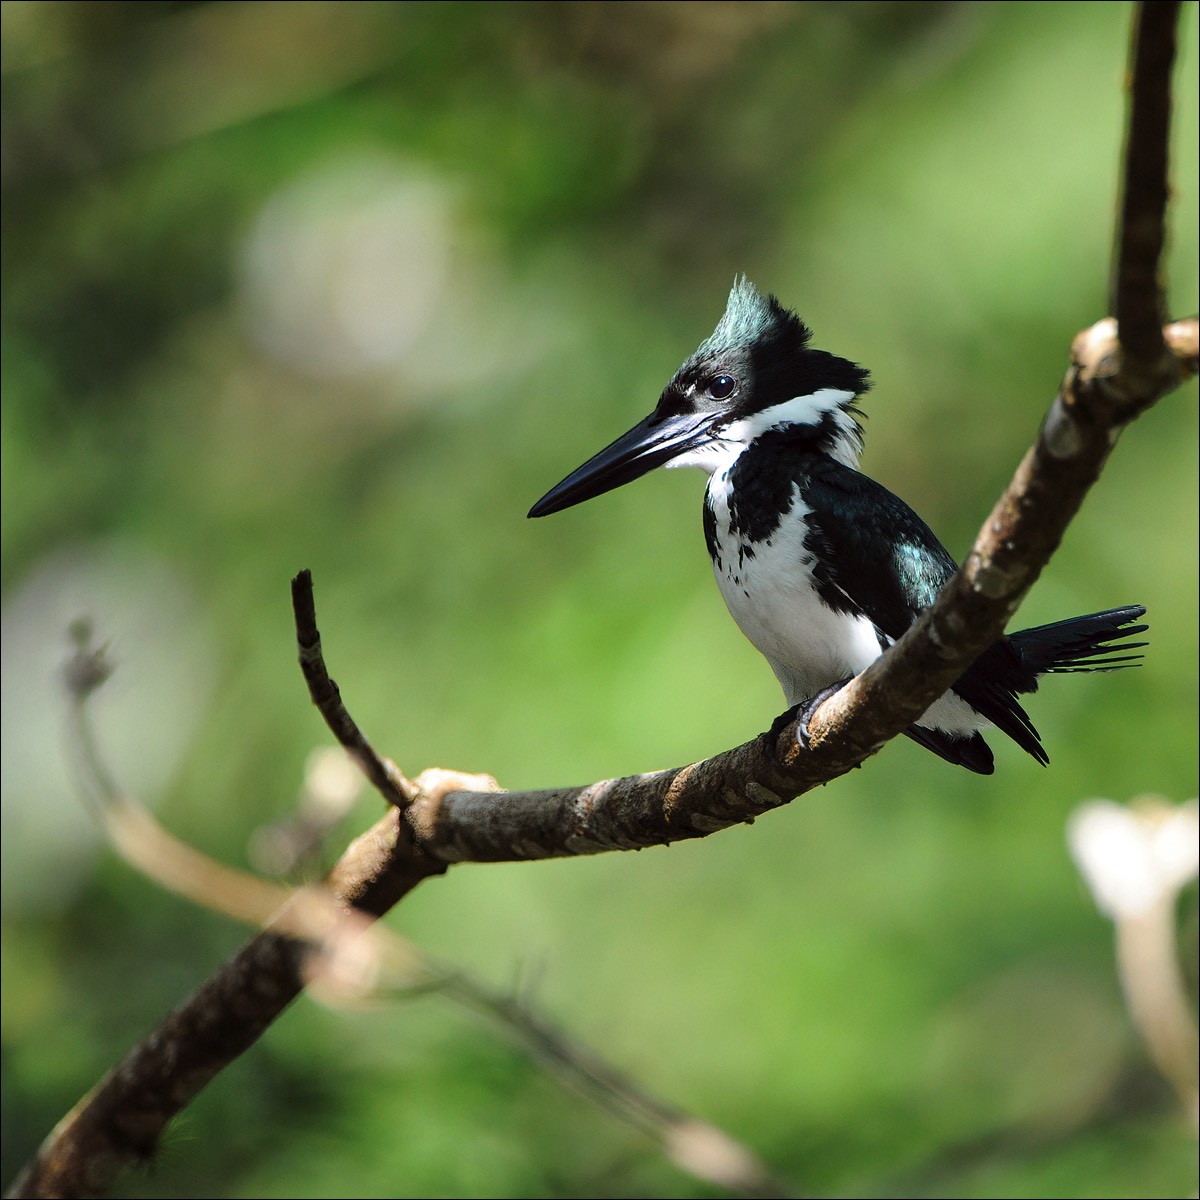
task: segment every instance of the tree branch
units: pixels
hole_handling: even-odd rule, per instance
[[[1000,633],[1054,551],[1125,424],[1197,371],[1197,322],[1194,317],[1165,328],[1159,274],[1167,190],[1166,159],[1170,109],[1169,81],[1179,4],[1151,0],[1137,9],[1121,218],[1114,273],[1115,320],[1104,320],[1076,337],[1066,378],[1035,442],[978,537],[965,564],[908,633],[863,674],[822,706],[810,722],[811,742],[800,746],[790,726],[693,765],[569,789],[519,793],[467,790],[452,773],[410,782],[375,753],[349,716],[323,666],[307,571],[293,583],[300,659],[314,702],[391,806],[383,818],[345,852],[328,881],[340,903],[372,917],[384,913],[418,883],[455,862],[527,859],[636,848],[702,836],[756,817],[850,770],[916,719]],[[164,1126],[224,1066],[250,1045],[303,987],[303,944],[286,935],[282,913],[124,1059],[55,1130],[9,1192],[21,1196],[100,1196],[121,1164],[149,1157]]]
[[[315,608],[310,574],[306,571],[300,573],[292,582],[293,615],[301,669],[309,689],[310,696],[336,738],[347,750],[371,783],[389,803],[402,806],[410,802],[416,796],[413,786],[392,762],[380,757],[344,707],[337,684],[329,675],[325,665],[315,615]]]
[[[494,990],[461,971],[437,963],[411,943],[344,902],[325,883],[293,889],[223,865],[169,834],[143,805],[119,789],[99,750],[85,702],[111,673],[104,648],[93,648],[89,623],[78,621],[72,630],[77,650],[66,670],[72,699],[72,746],[78,753],[81,783],[105,833],[125,861],[161,886],[217,913],[256,925],[266,922],[295,949],[302,981],[319,997],[337,1006],[394,994],[414,995],[433,991],[499,1024],[530,1057],[595,1105],[648,1138],[687,1173],[745,1197],[780,1198],[790,1195],[750,1150],[722,1130],[660,1100],[541,1016],[524,998]],[[54,1181],[62,1195],[95,1194],[101,1162],[118,1156],[145,1157],[154,1147],[164,1121],[174,1115],[174,1095],[160,1091],[163,1062],[155,1050],[189,1063],[203,1044],[207,1056],[196,1079],[238,1048],[238,1038],[229,1038],[218,1006],[215,1023],[208,1020],[211,1006],[198,994],[190,1005],[164,1023],[154,1044],[145,1043],[61,1125],[54,1155],[44,1155],[45,1182]],[[413,789],[455,785],[494,786],[494,781],[444,772],[425,773]],[[247,979],[241,955],[221,972],[221,983],[236,995]],[[335,704],[333,715],[356,744],[361,738],[345,709]],[[347,879],[363,876],[361,858],[339,864]],[[268,1020],[279,997],[274,987],[266,995]],[[278,981],[291,990],[287,968]],[[261,952],[251,966],[261,976]],[[225,995],[209,990],[219,1004]]]
[[[448,861],[555,856],[652,845],[698,836],[753,818],[856,766],[918,718],[1003,631],[1058,546],[1126,424],[1198,372],[1198,325],[1195,317],[1164,326],[1165,303],[1159,278],[1166,223],[1171,86],[1179,5],[1175,0],[1148,0],[1136,8],[1131,56],[1129,120],[1123,158],[1122,199],[1114,263],[1113,301],[1118,320],[1106,319],[1079,334],[1072,343],[1070,367],[1037,438],[981,530],[965,563],[911,629],[867,670],[824,704],[809,722],[809,745],[797,744],[794,726],[692,766],[567,790],[488,796],[449,794],[435,804],[418,795],[407,815],[419,845]]]
[[[1180,5],[1178,0],[1147,0],[1135,10],[1128,79],[1129,107],[1120,191],[1120,210],[1113,261],[1114,274],[1110,287],[1110,310],[1118,321],[1126,358],[1153,367],[1161,357],[1161,331],[1168,317],[1160,270],[1166,229],[1164,218],[1168,197],[1169,179],[1168,167],[1171,105],[1171,75],[1176,52],[1176,34]]]
[[[913,627],[866,671],[824,703],[809,722],[809,744],[797,743],[795,725],[690,766],[566,789],[498,795],[451,792],[435,799],[420,793],[405,814],[418,847],[443,861],[489,861],[563,856],[642,847],[702,836],[758,816],[852,769],[917,719],[1000,634],[1053,553],[1129,417],[1129,397],[1141,412],[1168,390],[1196,374],[1198,328],[1194,318],[1163,331],[1164,362],[1152,391],[1139,391],[1125,375],[1107,373],[1120,358],[1114,323],[1108,320],[1079,335],[1074,344],[1072,366],[1037,439],[981,531],[966,562]]]
[[[383,914],[418,880],[445,867],[424,861],[408,846],[397,852],[405,831],[383,821],[352,843],[336,864],[319,898],[306,888],[294,893],[222,868],[216,878],[210,876],[216,864],[204,863],[209,888],[220,886],[225,910],[258,920],[283,898],[284,904],[264,928],[196,990],[63,1118],[13,1183],[8,1196],[85,1198],[104,1195],[119,1169],[151,1159],[164,1128],[218,1072],[248,1049],[300,992],[311,976],[306,964],[334,926]],[[136,841],[141,846],[131,857],[146,864],[149,875],[174,868],[170,887],[196,897],[195,852],[186,847],[182,868],[178,845],[164,846],[165,835],[148,816],[138,820],[137,808],[117,792],[94,755],[89,732],[79,743],[90,764],[85,778],[100,795],[92,796],[109,810],[105,821],[123,853]],[[77,739],[86,728],[79,712],[87,691],[72,692]],[[77,665],[72,674],[77,680],[101,676]]]

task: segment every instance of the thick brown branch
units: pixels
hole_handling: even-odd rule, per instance
[[[349,715],[323,665],[307,575],[298,576],[301,662],[316,702],[341,743],[352,749],[377,787],[390,800],[413,798],[406,808],[395,807],[345,852],[329,879],[340,901],[370,915],[382,915],[420,881],[458,861],[518,860],[642,847],[697,837],[752,819],[851,769],[911,723],[1001,630],[1049,558],[1130,414],[1126,399],[1133,395],[1139,412],[1158,397],[1125,387],[1114,321],[1105,321],[1076,338],[1072,368],[1036,442],[981,532],[967,562],[915,627],[870,669],[817,710],[808,747],[798,745],[791,727],[690,766],[574,788],[535,792],[454,791],[405,782],[401,792]],[[101,1196],[119,1166],[150,1156],[165,1125],[221,1069],[251,1045],[303,987],[303,945],[268,927],[204,984],[63,1120],[9,1193],[16,1196]],[[1172,354],[1171,386],[1197,373],[1197,321],[1192,319],[1171,325],[1162,335]]]
[[[539,857],[645,846],[704,834],[752,818],[850,770],[919,717],[1001,633],[1056,549],[1126,423],[1197,372],[1197,324],[1194,318],[1164,327],[1165,301],[1158,277],[1164,240],[1170,124],[1170,81],[1179,5],[1172,0],[1149,0],[1136,10],[1120,223],[1114,262],[1114,306],[1120,323],[1104,320],[1075,338],[1068,374],[1035,443],[988,519],[963,567],[900,642],[822,708],[809,724],[810,745],[798,746],[790,728],[773,745],[766,737],[693,766],[572,789],[504,797],[449,794],[435,808],[419,796],[408,816],[420,843],[447,860]]]
[[[283,931],[307,927],[308,915],[291,913],[289,906],[164,1020],[152,1035],[137,1045],[55,1128],[12,1186],[9,1196],[90,1197],[103,1196],[120,1168],[152,1157],[165,1126],[227,1065],[249,1048],[303,989],[308,944]],[[383,913],[420,880],[446,868],[414,852],[393,807],[378,824],[347,848],[327,881],[338,904],[372,916]],[[309,899],[302,891],[291,903],[303,906]]]
[[[1197,369],[1197,324],[1195,318],[1163,328],[1159,265],[1166,191],[1169,85],[1178,4],[1155,0],[1139,7],[1114,303],[1124,343],[1118,344],[1115,321],[1103,321],[1075,339],[1072,366],[1036,442],[987,522],[963,568],[902,640],[815,714],[807,748],[787,728],[692,766],[569,789],[517,794],[415,786],[373,751],[343,706],[322,661],[307,574],[297,577],[294,593],[301,664],[313,698],[333,730],[394,808],[343,855],[330,880],[342,902],[372,916],[384,912],[416,884],[453,862],[533,858],[639,847],[702,836],[766,812],[850,769],[919,716],[1000,632],[1050,557],[1125,424]],[[251,1044],[301,989],[302,945],[268,926],[132,1052],[56,1129],[10,1193],[25,1196],[99,1196],[121,1164],[150,1154],[163,1127],[219,1070]]]
[[[127,862],[163,886],[225,915],[271,926],[165,1021],[155,1036],[140,1045],[61,1123],[17,1186],[20,1194],[97,1195],[104,1190],[113,1170],[123,1161],[146,1159],[154,1152],[165,1122],[232,1057],[246,1048],[307,981],[332,998],[376,988],[389,971],[408,988],[437,988],[450,998],[496,1019],[537,1059],[602,1108],[654,1140],[682,1169],[743,1196],[781,1197],[789,1194],[748,1149],[719,1129],[653,1097],[585,1047],[562,1034],[517,998],[497,993],[461,973],[437,966],[398,936],[367,929],[361,913],[386,908],[424,875],[380,868],[411,856],[393,849],[400,834],[394,809],[342,858],[325,886],[291,890],[222,865],[171,836],[137,801],[122,794],[100,755],[85,708],[86,699],[109,674],[104,648],[92,648],[88,630],[75,630],[77,650],[66,672],[73,699],[73,742],[78,752],[81,780],[113,845]],[[413,786],[429,797],[450,786],[494,788],[491,778],[429,770]],[[351,897],[362,907],[349,912]]]
[[[1159,341],[1165,347],[1167,367],[1152,376],[1120,374],[1124,361],[1114,320],[1105,320],[1080,334],[1073,343],[1071,367],[1036,440],[981,530],[966,561],[935,602],[892,649],[820,709],[809,729],[817,746],[830,739],[865,752],[882,737],[892,736],[922,713],[1001,632],[1052,555],[1128,420],[1197,372],[1197,319],[1193,317],[1160,330]]]
[[[1001,632],[1055,549],[1127,420],[1126,389],[1097,386],[1120,359],[1112,320],[1081,333],[1073,347],[1074,360],[1037,440],[980,533],[966,563],[908,633],[864,673],[818,709],[809,726],[810,744],[797,744],[794,725],[693,765],[561,790],[506,794],[451,792],[435,800],[420,794],[405,815],[421,848],[444,861],[488,861],[563,856],[642,847],[698,837],[756,817],[851,769],[912,723]],[[1162,336],[1174,347],[1172,387],[1196,373],[1197,322],[1193,319],[1173,325]],[[1162,392],[1138,396],[1139,409],[1149,407]]]

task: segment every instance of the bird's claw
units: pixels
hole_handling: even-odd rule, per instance
[[[794,723],[796,741],[803,749],[808,749],[811,739],[809,732],[809,724],[820,706],[849,683],[852,677],[848,677],[823,689],[811,697],[789,709],[778,717],[767,732],[767,736],[773,740],[786,728]]]

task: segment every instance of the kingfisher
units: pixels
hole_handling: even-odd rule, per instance
[[[850,361],[810,346],[811,332],[796,314],[739,276],[716,329],[677,370],[652,413],[561,481],[534,505],[528,516],[539,517],[563,510],[637,479],[657,467],[698,467],[708,475],[703,512],[704,532],[718,587],[735,622],[773,669],[790,707],[784,718],[804,718],[818,703],[861,672],[906,631],[956,571],[955,561],[926,523],[900,498],[858,470],[864,442],[859,401],[870,387],[868,371]],[[1042,674],[1120,668],[1136,662],[1144,606],[1128,605],[1007,634],[990,645],[905,733],[941,758],[980,774],[994,773],[994,755],[980,731],[997,728],[1044,766],[1050,761],[1038,733],[1017,697],[1036,691]]]

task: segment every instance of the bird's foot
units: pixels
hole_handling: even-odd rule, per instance
[[[848,677],[823,689],[811,697],[789,709],[778,717],[767,732],[767,736],[773,740],[786,728],[794,723],[796,741],[806,750],[810,744],[809,725],[816,712],[824,702],[842,689],[854,677]]]
[[[763,735],[772,742],[799,717],[802,705],[795,705],[776,717],[769,729]]]
[[[850,676],[821,690],[798,706],[799,711],[796,718],[796,737],[799,744],[807,750],[810,743],[809,725],[821,705],[847,685],[854,677]]]

